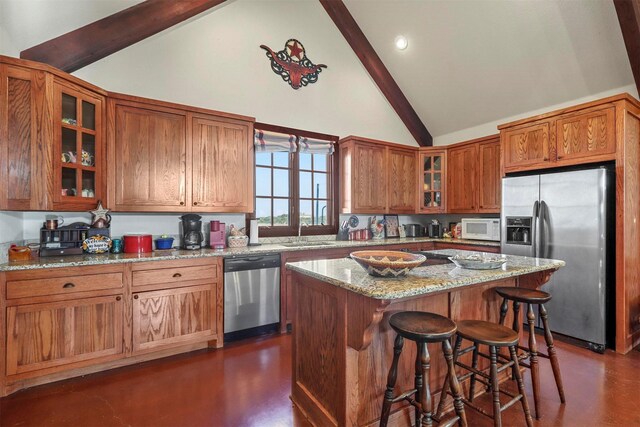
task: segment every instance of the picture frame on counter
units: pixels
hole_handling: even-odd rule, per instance
[[[398,215],[384,215],[385,229],[385,238],[399,238],[399,224]]]

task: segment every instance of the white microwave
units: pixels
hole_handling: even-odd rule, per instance
[[[500,241],[500,219],[496,218],[462,218],[462,238],[465,239]]]

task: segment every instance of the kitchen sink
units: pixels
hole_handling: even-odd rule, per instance
[[[319,246],[328,246],[335,245],[335,242],[329,241],[314,241],[310,242],[298,242],[284,243],[280,244],[281,246],[290,247],[298,247]]]

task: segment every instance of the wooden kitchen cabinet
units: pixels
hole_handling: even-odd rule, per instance
[[[223,308],[222,263],[221,259],[204,259],[148,262],[132,265],[132,348],[133,354],[141,354],[195,342],[209,342],[216,347],[221,347],[223,343]]]
[[[214,112],[169,103],[117,94],[109,96],[107,117],[110,121],[107,134],[110,157],[114,160],[109,163],[109,187],[115,190],[110,193],[110,204],[115,211],[172,212],[253,212],[254,195],[253,186],[253,119],[224,113],[206,114]]]
[[[114,200],[109,204],[116,211],[180,211],[186,209],[187,198],[186,193],[186,167],[187,161],[186,114],[178,110],[151,110],[142,104],[116,103],[109,101],[115,122],[110,129],[110,155],[112,159],[110,163],[112,196]]]
[[[0,341],[7,345],[0,347],[0,397],[27,387],[207,347],[223,347],[223,311],[222,258],[203,258],[136,262],[120,264],[0,272]]]
[[[420,150],[418,156],[418,205],[420,213],[444,213],[446,209],[446,158],[446,150],[442,149],[425,148]]]
[[[7,331],[6,374],[10,376],[57,367],[94,359],[101,359],[122,353],[123,343],[123,303],[122,294],[102,297],[73,299],[50,303],[11,306],[7,308]]]
[[[447,154],[447,211],[453,213],[470,213],[477,212],[478,174],[478,148],[476,144],[471,144],[448,149]]]
[[[500,213],[501,204],[500,144],[499,135],[493,135],[453,145],[447,148],[447,168],[446,172],[447,188],[447,213]]]
[[[133,293],[133,352],[154,351],[161,348],[187,342],[196,339],[208,340],[216,334],[215,325],[215,305],[210,285],[195,286],[137,293]]]
[[[483,213],[499,213],[501,209],[501,189],[500,156],[500,140],[496,136],[493,140],[482,142],[478,144],[478,159],[479,163],[478,176],[478,212]]]
[[[192,211],[219,212],[252,212],[254,201],[252,188],[254,174],[253,159],[252,126],[245,121],[227,119],[211,116],[195,116],[192,120],[192,143],[193,147],[192,164]]]
[[[389,212],[396,213],[406,213],[410,214],[415,213],[416,207],[415,195],[416,191],[415,181],[416,161],[416,155],[415,150],[408,150],[393,148],[389,148],[387,154],[387,165],[388,199],[387,203]]]
[[[384,213],[412,213],[416,212],[415,183],[416,165],[415,150],[401,145],[359,137],[350,136],[339,141],[340,165],[341,178],[340,182],[341,190],[340,195],[341,213],[367,214]]]
[[[501,133],[501,142],[504,155],[504,172],[507,173],[556,167],[615,160],[616,144],[615,106],[608,102],[586,103],[584,108],[571,108],[499,126]]]
[[[506,131],[501,134],[504,159],[505,170],[517,168],[524,169],[545,167],[550,161],[550,124],[547,120],[541,123],[529,125]]]
[[[105,160],[104,151],[104,106],[106,92],[75,77],[44,64],[0,56],[0,182],[5,183],[0,190],[0,210],[48,210],[85,211],[96,206],[97,200],[105,196],[106,188],[104,177]]]
[[[603,155],[605,160],[609,160],[616,150],[615,117],[615,108],[611,106],[604,108],[597,107],[573,114],[567,114],[557,119],[555,123],[556,135],[556,163],[571,163],[585,159],[593,160]]]

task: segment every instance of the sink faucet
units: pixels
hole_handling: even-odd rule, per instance
[[[298,239],[296,240],[300,241],[302,240],[301,235],[302,227],[308,227],[309,225],[305,222],[300,222],[298,232]]]

